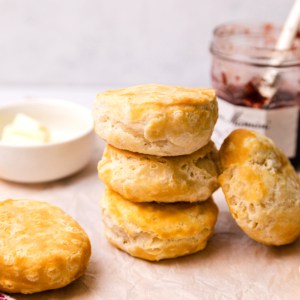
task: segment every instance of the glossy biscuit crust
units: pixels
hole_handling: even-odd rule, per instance
[[[209,198],[215,190],[219,187],[218,180],[219,165],[218,158],[218,153],[213,142],[209,142],[207,145],[194,153],[188,155],[173,157],[160,157],[135,153],[118,149],[112,146],[108,145],[105,150],[102,159],[98,165],[98,171],[100,179],[113,190],[117,192],[125,198],[135,202],[180,202],[178,201],[190,202],[203,201]]]
[[[133,256],[152,261],[176,257],[194,253],[205,248],[208,240],[213,233],[214,226],[217,220],[218,210],[212,199],[199,203],[181,203],[169,204],[147,203],[136,203],[126,200],[118,194],[107,188],[102,199],[101,204],[102,217],[105,227],[105,234],[107,239],[115,246]]]
[[[227,201],[230,210],[234,218],[243,231],[253,239],[264,244],[271,245],[283,245],[293,242],[300,234],[300,181],[299,177],[284,154],[277,148],[271,140],[260,134],[248,130],[240,129],[231,133],[226,139],[220,150],[220,155],[222,170],[219,180]]]
[[[84,231],[77,222],[59,208],[44,202],[28,200],[7,200],[0,202],[0,290],[9,293],[21,293],[28,294],[58,288],[65,286],[83,274],[86,268],[91,252],[91,247],[89,239]]]
[[[95,123],[95,132],[108,143],[120,149],[147,154],[159,156],[173,156],[189,154],[194,152],[208,143],[218,116],[218,110],[215,91],[211,89],[179,87],[153,84],[147,84],[116,90],[107,91],[98,95],[95,104],[93,112]]]

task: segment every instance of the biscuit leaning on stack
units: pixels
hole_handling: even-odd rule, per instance
[[[103,157],[98,166],[99,177],[108,186],[101,203],[106,238],[115,246],[134,256],[149,260],[159,260],[194,253],[204,248],[213,231],[219,211],[210,196],[218,187],[218,153],[210,138],[217,119],[218,111],[215,93],[210,89],[188,88],[149,84],[117,90],[108,91],[98,95],[94,110],[95,132],[110,145],[106,147]]]
[[[222,170],[219,180],[228,205],[231,213],[236,222],[247,235],[253,239],[263,244],[276,246],[289,244],[296,240],[300,235],[300,179],[290,162],[283,152],[268,138],[256,132],[244,129],[239,129],[232,132],[225,140],[220,150],[220,157]]]

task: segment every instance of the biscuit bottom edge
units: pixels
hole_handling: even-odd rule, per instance
[[[157,262],[163,260],[176,258],[193,254],[205,249],[209,240],[213,233],[212,232],[204,238],[200,233],[198,237],[189,238],[185,238],[176,240],[161,240],[163,239],[152,238],[152,243],[149,236],[149,243],[154,245],[146,247],[143,245],[139,245],[130,238],[127,240],[122,239],[111,230],[107,227],[105,227],[105,236],[108,241],[111,245],[124,252],[134,257],[145,260],[150,261]],[[160,244],[160,247],[155,247],[155,242]],[[146,233],[142,233],[146,235]]]

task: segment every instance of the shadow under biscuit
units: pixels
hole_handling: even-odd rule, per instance
[[[98,263],[91,261],[84,275],[79,278],[68,285],[64,287],[57,289],[31,294],[11,294],[11,296],[17,300],[46,300],[69,299],[87,299],[93,294],[96,289],[97,285],[101,280],[101,272]]]
[[[299,258],[300,249],[300,239],[299,237],[296,241],[288,245],[287,245],[268,247],[269,249],[268,253],[270,257],[271,257],[279,259],[286,258],[297,255]],[[297,260],[300,261],[299,259]]]

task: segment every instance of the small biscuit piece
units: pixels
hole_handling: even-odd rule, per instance
[[[150,202],[154,201],[161,202],[174,202],[185,201],[190,202],[203,201],[209,198],[215,190],[219,187],[218,180],[218,153],[212,141],[208,144],[194,153],[189,155],[174,157],[160,157],[135,153],[118,149],[108,145],[98,166],[99,178],[112,189],[127,199],[136,202]]]
[[[95,130],[98,135],[110,144],[120,149],[147,154],[161,156],[173,156],[189,154],[194,152],[208,143],[210,139],[214,126],[217,120],[218,110],[215,91],[211,89],[179,87],[153,84],[147,84],[116,90],[108,91],[98,95],[93,112],[95,123]]]
[[[83,274],[86,268],[91,252],[91,248],[89,238],[81,227],[68,215],[59,208],[44,202],[25,200],[7,200],[0,202],[0,290],[9,293],[21,293],[28,294],[58,288],[65,286]]]
[[[234,218],[243,231],[253,239],[264,244],[271,245],[283,245],[293,242],[300,234],[300,179],[286,157],[274,144],[271,140],[260,134],[248,130],[240,129],[233,132],[227,137],[220,150],[220,158],[223,171],[219,178],[220,183],[224,193],[230,210]]]
[[[126,200],[114,191],[107,189],[101,202],[102,212],[102,217],[105,227],[105,234],[107,239],[115,246],[133,256],[152,261],[157,261],[163,259],[176,257],[194,253],[205,248],[208,240],[213,233],[214,226],[217,220],[218,210],[212,199],[198,203],[177,203],[173,204],[145,203],[136,203]]]

